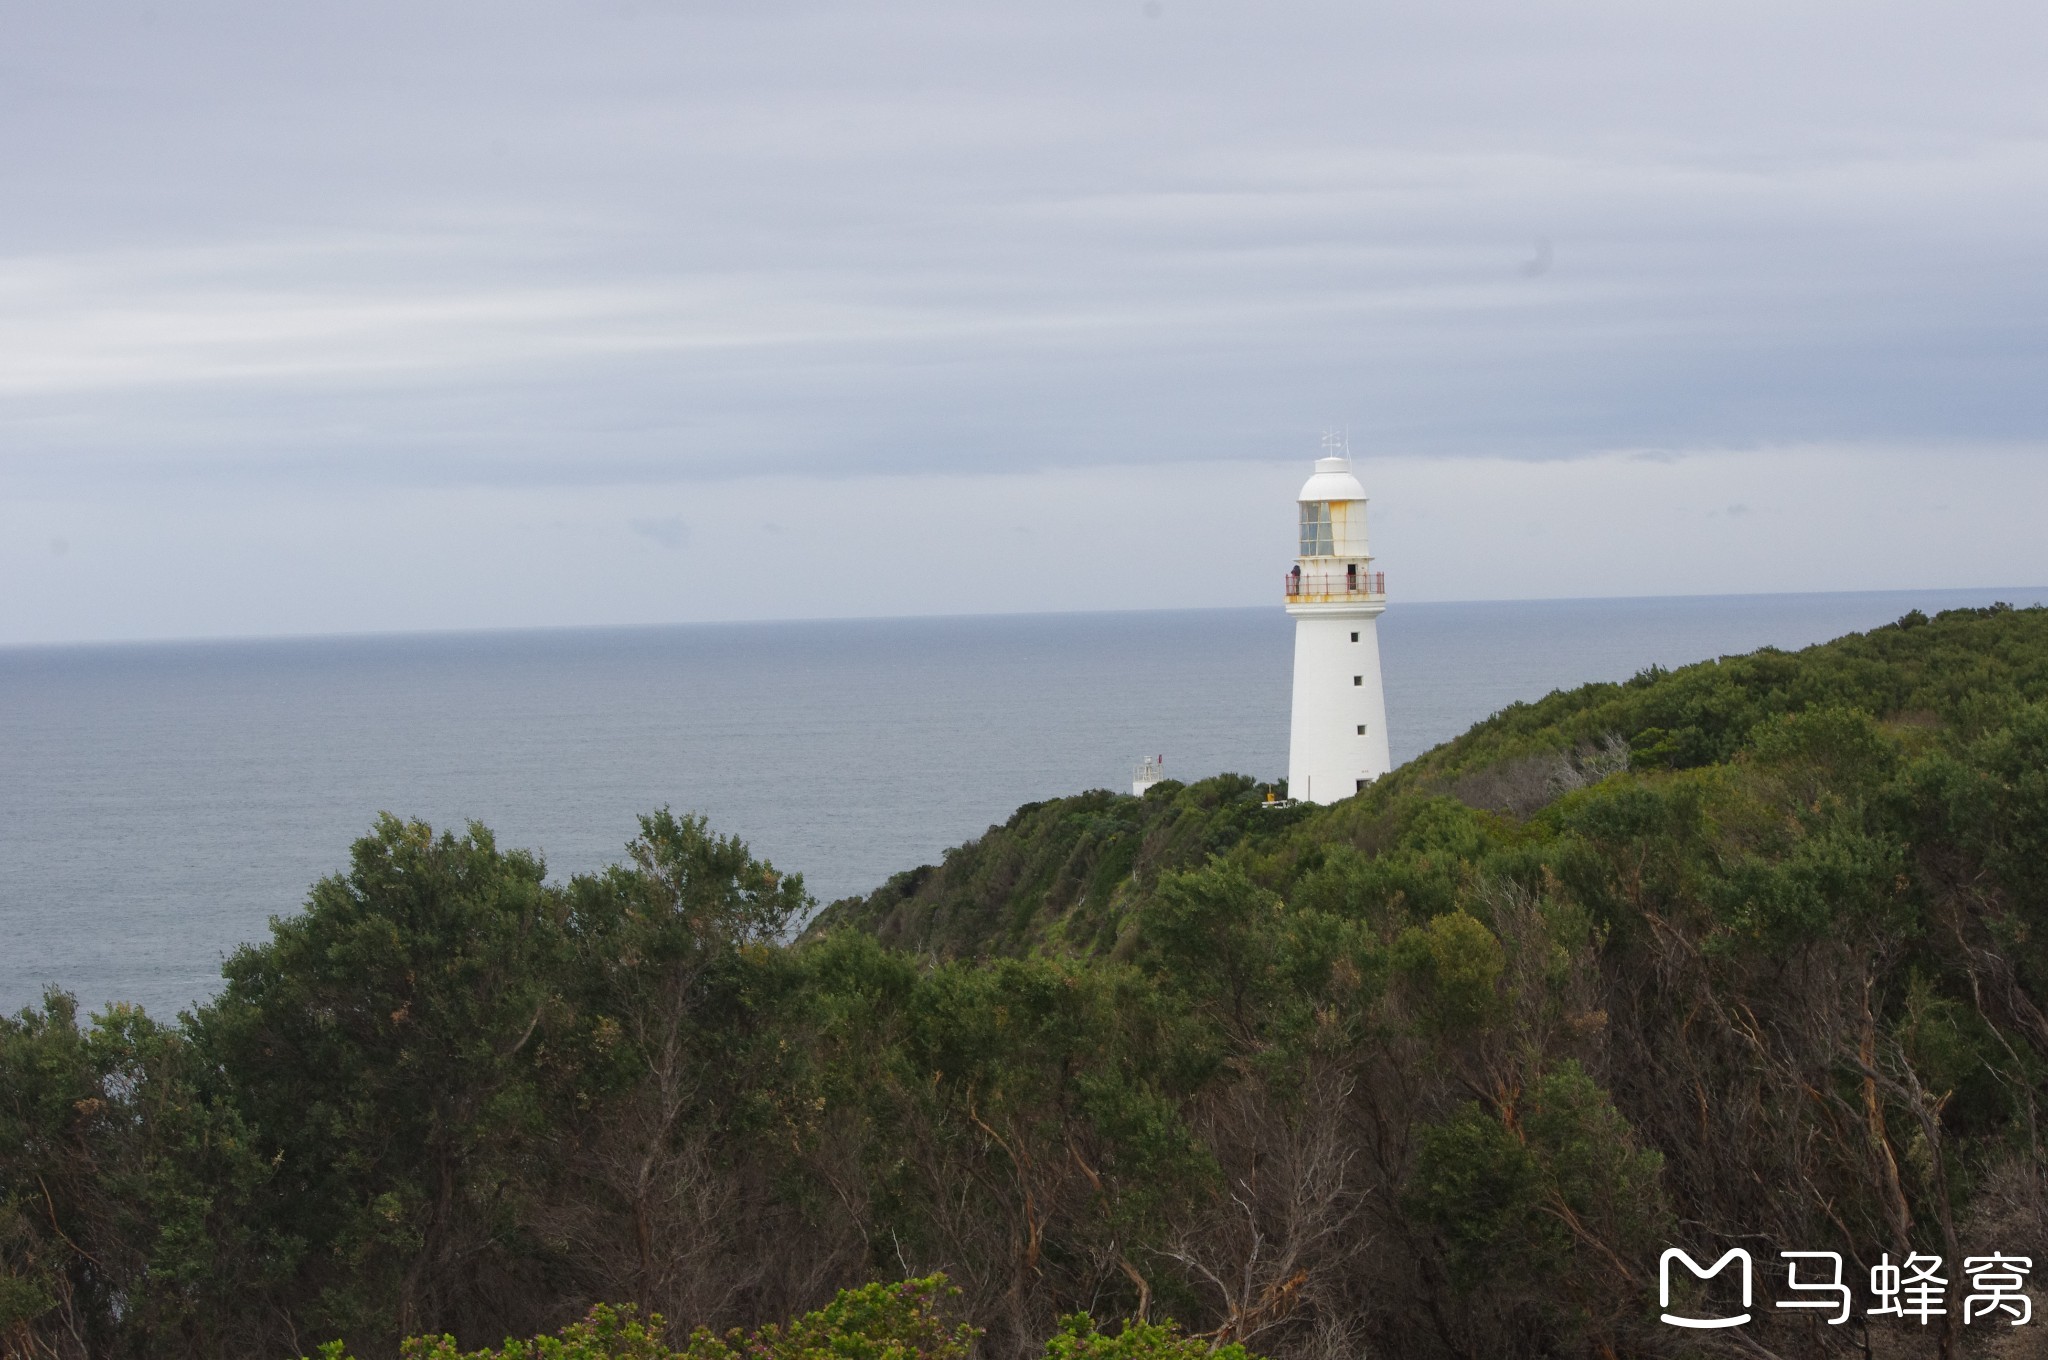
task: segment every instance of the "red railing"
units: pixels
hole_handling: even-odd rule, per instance
[[[1286,596],[1289,600],[1315,602],[1357,600],[1385,596],[1384,571],[1347,572],[1288,573],[1284,578]]]

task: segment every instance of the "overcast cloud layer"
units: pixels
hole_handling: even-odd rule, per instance
[[[2027,3],[1148,4],[214,3],[0,4],[0,587],[0,641],[1263,601],[1286,562],[1291,491],[1325,428],[1348,428],[1375,496],[1381,558],[1410,598],[2048,582],[2048,554],[2029,514],[2048,487],[2048,7]]]

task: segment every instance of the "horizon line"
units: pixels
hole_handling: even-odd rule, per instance
[[[464,637],[504,637],[549,633],[609,633],[697,628],[744,628],[768,626],[866,624],[1224,612],[1281,611],[1281,605],[1237,604],[1132,608],[1016,610],[969,613],[889,614],[824,616],[775,616],[741,619],[705,619],[623,623],[563,623],[265,633],[229,633],[0,642],[0,653],[42,651],[277,643],[339,642]],[[2016,598],[2000,601],[2021,609],[2048,605],[2048,585],[1997,585],[1845,590],[1805,590],[1631,595],[1509,596],[1404,602],[1407,608],[1508,604],[1547,604],[1894,596],[1993,595],[2010,591]]]

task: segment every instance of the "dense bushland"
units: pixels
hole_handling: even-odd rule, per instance
[[[889,1284],[875,1283],[843,1289],[828,1305],[783,1325],[772,1323],[753,1330],[732,1329],[722,1336],[700,1327],[676,1345],[659,1313],[643,1319],[632,1306],[599,1305],[552,1336],[508,1340],[500,1347],[465,1352],[450,1335],[409,1337],[401,1346],[402,1360],[970,1360],[980,1333],[971,1324],[951,1322],[944,1313],[948,1297],[957,1294],[941,1275]],[[1112,1331],[1100,1329],[1086,1313],[1067,1316],[1042,1350],[1042,1360],[1251,1360],[1242,1347],[1187,1336],[1173,1325],[1130,1321]],[[344,1344],[336,1340],[320,1347],[320,1360],[352,1360]]]
[[[561,883],[475,825],[459,836],[385,817],[270,940],[234,956],[217,1000],[170,1025],[121,1007],[83,1023],[62,995],[0,1024],[0,1355],[298,1355],[337,1336],[358,1356],[392,1355],[405,1335],[450,1336],[446,1350],[564,1328],[604,1304],[717,1330],[803,1314],[848,1287],[945,1271],[985,1355],[1039,1355],[1073,1315],[1163,1320],[1276,1357],[1864,1353],[1864,1328],[1766,1308],[1739,1334],[1682,1334],[1655,1321],[1659,1252],[1840,1250],[1859,1280],[1883,1253],[2048,1255],[2039,1110],[2048,1058],[2048,611],[1992,609],[1921,617],[1795,654],[1766,651],[1519,704],[1332,809],[1267,807],[1263,787],[1234,777],[1037,804],[935,865],[832,908],[785,944],[810,906],[801,886],[692,818],[653,814],[619,866]],[[1913,1338],[1952,1353],[1966,1341],[1955,1311]]]

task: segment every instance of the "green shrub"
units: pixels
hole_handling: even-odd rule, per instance
[[[968,1324],[949,1324],[940,1313],[939,1301],[956,1293],[941,1274],[892,1284],[875,1283],[840,1291],[832,1302],[781,1327],[772,1323],[752,1332],[734,1330],[720,1336],[699,1328],[676,1350],[665,1341],[666,1322],[657,1312],[643,1321],[632,1306],[599,1305],[552,1336],[506,1340],[500,1348],[462,1351],[453,1336],[412,1337],[402,1344],[404,1360],[967,1360],[979,1332]],[[345,1344],[336,1340],[320,1347],[320,1360],[350,1360]]]

